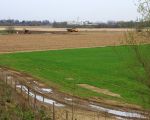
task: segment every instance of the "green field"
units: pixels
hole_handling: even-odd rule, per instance
[[[105,99],[113,99],[130,103],[132,103],[143,106],[145,108],[150,108],[150,89],[145,84],[141,82],[147,79],[147,78],[141,64],[139,64],[135,56],[133,51],[131,50],[129,46],[121,46],[119,47],[113,47],[93,48],[79,49],[57,50],[53,51],[31,52],[24,53],[2,54],[0,56],[0,65],[9,67],[21,71],[25,72],[33,76],[38,78],[42,81],[46,83],[47,85],[55,87],[59,90],[70,94],[74,93],[75,95],[86,98],[93,97],[99,97]],[[77,84],[87,84],[101,88],[104,88],[121,95],[121,98],[117,98],[94,92],[77,86]],[[144,45],[139,47],[144,55],[149,59],[150,57],[150,45]]]

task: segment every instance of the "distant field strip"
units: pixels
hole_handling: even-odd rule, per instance
[[[26,29],[36,31],[66,31],[66,28],[56,28],[48,27],[42,26],[44,27],[40,26],[42,27],[36,26],[14,26],[15,30],[22,30]],[[91,32],[92,30],[92,32],[103,31],[132,31],[135,29],[127,28],[78,28],[80,32],[81,31],[87,31]],[[6,30],[7,26],[0,26],[0,30]]]

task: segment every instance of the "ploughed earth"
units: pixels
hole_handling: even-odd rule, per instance
[[[38,34],[18,34],[0,35],[0,53],[14,52],[33,51],[52,50],[60,49],[79,48],[85,48],[96,47],[113,46],[126,44],[125,33],[126,32],[120,31],[93,31],[83,32],[84,31],[75,33],[63,32],[46,33]],[[140,39],[140,43],[141,42],[147,43],[147,41],[143,39]]]

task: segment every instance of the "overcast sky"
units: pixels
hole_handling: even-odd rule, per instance
[[[136,0],[0,0],[0,19],[9,19],[30,20],[47,20],[45,19],[52,21],[56,20],[57,21],[68,21],[77,20],[78,17],[80,22],[81,21],[88,20],[93,21],[101,21],[105,22],[111,20],[117,20],[115,21],[124,20],[135,20],[138,16],[137,9],[137,5],[136,7],[135,2]]]

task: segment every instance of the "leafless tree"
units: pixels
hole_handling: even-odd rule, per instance
[[[142,30],[134,32],[132,31],[133,32],[128,32],[126,35],[126,41],[129,45],[130,44],[136,58],[136,59],[144,71],[144,75],[145,79],[142,79],[141,82],[148,86],[150,89],[150,60],[148,56],[141,50],[141,46],[139,45],[141,40],[144,39],[145,39],[148,44],[150,41],[150,28],[148,27],[144,27],[146,28],[139,28]],[[140,23],[142,20],[143,24],[144,24],[148,22],[150,22],[150,0],[138,0],[138,11],[141,15],[141,18],[139,18]],[[139,74],[137,72],[136,74],[137,78],[139,77],[139,78],[141,77],[137,75]],[[148,51],[150,52],[150,50],[148,47],[147,50]],[[137,39],[139,38],[140,40]],[[143,44],[143,41],[142,42]]]
[[[149,21],[150,19],[150,0],[138,0],[138,11],[141,15],[142,16],[142,20]]]

